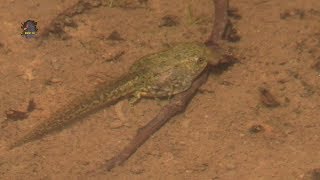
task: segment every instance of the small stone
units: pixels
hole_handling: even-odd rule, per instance
[[[159,23],[159,27],[170,27],[178,25],[177,17],[176,16],[166,15],[168,16],[164,16],[161,20],[160,25]]]
[[[236,168],[235,164],[231,163],[227,163],[229,164],[225,164],[227,165],[225,166],[227,170],[232,170]]]
[[[208,164],[207,163],[203,163],[203,164],[196,165],[193,169],[193,171],[198,172],[206,171],[208,168]]]
[[[260,99],[263,105],[265,105],[267,107],[276,107],[280,105],[280,104],[277,100],[270,92],[268,89],[264,88],[260,87],[262,88],[259,88],[260,95]]]
[[[190,169],[184,171],[187,173],[192,173],[192,170],[188,170]]]
[[[170,162],[174,159],[174,155],[170,152],[167,152],[163,153],[161,158],[162,160],[162,162],[166,163]]]
[[[149,154],[153,156],[159,157],[160,155],[160,154],[159,150],[153,150],[155,151],[151,151]]]
[[[51,85],[59,83],[63,82],[61,81],[63,80],[56,78],[52,78],[45,81],[46,86],[47,85]]]
[[[52,78],[50,81],[53,83],[57,83],[63,81],[60,79],[56,78]]]
[[[287,10],[281,13],[280,14],[280,19],[296,18],[303,19],[305,16],[305,11],[301,9],[294,9],[290,10]]]
[[[145,170],[143,167],[139,165],[134,165],[136,166],[133,166],[130,170],[131,173],[136,174],[140,174],[144,172]]]
[[[109,126],[111,129],[117,129],[122,127],[123,125],[124,127],[124,123],[121,121],[114,121],[110,123]]]
[[[131,127],[131,124],[128,122],[127,122],[123,124],[125,125],[123,126],[127,127]]]
[[[119,32],[115,31],[112,31],[108,37],[107,36],[107,40],[119,41],[123,41],[124,40],[121,36]]]
[[[255,133],[253,134],[265,131],[265,127],[264,129],[263,125],[257,124],[252,125],[249,129],[250,134],[251,133]]]

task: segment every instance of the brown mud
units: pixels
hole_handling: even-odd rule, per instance
[[[146,124],[167,101],[161,100],[144,99],[133,107],[125,100],[89,116],[57,133],[51,134],[42,139],[8,151],[5,146],[24,132],[76,97],[83,96],[99,84],[112,81],[126,72],[132,63],[144,55],[156,52],[178,42],[198,41],[205,42],[211,31],[212,4],[211,0],[179,0],[175,1],[161,0],[82,1],[77,11],[66,10],[76,5],[76,0],[64,1],[4,0],[0,6],[0,17],[2,24],[0,33],[0,179],[88,179],[88,173],[98,168],[125,146],[135,134],[137,129]],[[320,2],[316,0],[269,1],[263,0],[230,0],[232,26],[229,30],[238,34],[227,38],[233,54],[241,61],[220,74],[211,74],[206,83],[192,101],[185,112],[177,116],[150,139],[122,166],[116,168],[110,172],[90,176],[95,179],[272,179],[315,179],[319,177],[320,157]],[[20,36],[20,25],[27,19],[37,20],[40,35],[39,39],[25,39]],[[10,108],[12,115],[13,119],[7,119]],[[22,113],[27,114],[14,114],[14,111]]]

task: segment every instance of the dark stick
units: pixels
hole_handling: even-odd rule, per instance
[[[156,117],[152,119],[149,123],[142,128],[139,129],[137,134],[125,148],[117,155],[107,162],[106,167],[109,172],[115,166],[123,164],[140,146],[144,144],[146,140],[158,130],[167,122],[173,117],[179,113],[184,111],[190,101],[197,91],[198,88],[204,83],[205,83],[208,75],[208,71],[206,69],[201,76],[194,81],[190,89],[173,97],[170,103],[163,107]]]
[[[212,31],[209,38],[208,38],[207,42],[204,43],[207,45],[211,45],[215,44],[217,45],[219,40],[221,40],[226,25],[228,20],[228,16],[227,12],[229,5],[229,0],[213,0],[214,2],[214,14],[213,14],[215,19],[213,23]]]
[[[174,96],[170,103],[163,107],[160,111],[155,118],[154,118],[146,125],[142,128],[138,130],[137,134],[125,148],[118,154],[109,160],[104,167],[109,171],[116,166],[121,165],[134,153],[135,153],[140,146],[144,144],[147,139],[149,138],[167,122],[173,117],[179,113],[183,112],[197,91],[198,88],[204,83],[205,83],[209,72],[207,67],[202,74],[194,81],[191,87],[186,91]],[[218,40],[220,40],[227,20],[227,16],[228,0],[214,0],[215,8],[215,18],[213,31],[209,39],[206,43],[209,46],[216,44]]]

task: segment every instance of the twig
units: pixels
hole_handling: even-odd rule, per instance
[[[131,141],[118,155],[113,157],[112,159],[108,161],[106,166],[107,170],[111,170],[115,166],[123,164],[127,160],[146,140],[166,123],[171,118],[179,113],[184,111],[187,105],[194,95],[199,87],[205,82],[207,78],[208,72],[206,69],[205,72],[193,83],[191,88],[187,91],[179,94],[173,97],[172,102],[167,105],[161,109],[161,110],[154,119],[153,119],[146,125],[143,128],[139,129],[137,134]]]
[[[227,12],[229,5],[229,0],[213,0],[214,2],[214,17],[215,19],[213,23],[212,31],[210,36],[205,44],[208,45],[218,44],[218,41],[221,40],[225,28],[228,21],[228,16]]]
[[[202,74],[195,80],[190,88],[186,91],[174,96],[170,103],[163,107],[160,111],[155,118],[154,118],[146,125],[142,128],[138,130],[137,134],[125,148],[118,154],[109,160],[105,165],[103,169],[107,169],[109,171],[116,166],[121,165],[134,153],[136,152],[141,145],[167,122],[173,117],[179,113],[184,111],[188,104],[195,94],[200,86],[205,83],[209,72],[207,67]],[[215,8],[215,18],[213,31],[209,39],[206,43],[209,47],[217,44],[217,41],[221,39],[227,19],[228,0],[214,0]]]

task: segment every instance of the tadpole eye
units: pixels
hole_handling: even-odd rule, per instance
[[[198,57],[197,60],[198,63],[202,63],[206,60],[202,57]]]

